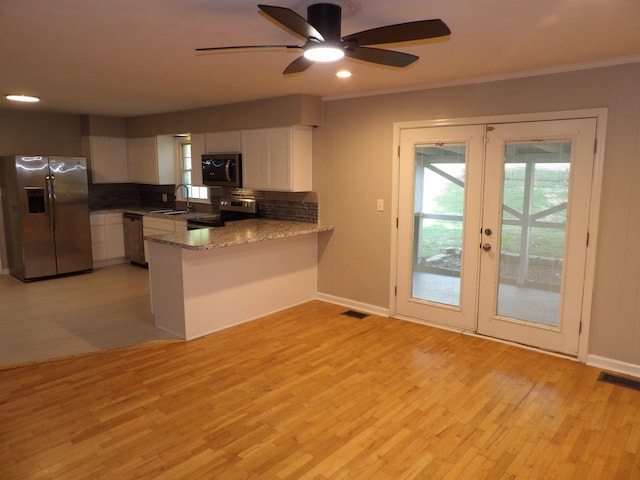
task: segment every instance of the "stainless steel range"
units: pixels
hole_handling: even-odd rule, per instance
[[[258,217],[258,206],[255,199],[245,198],[240,198],[226,197],[220,199],[219,204],[220,214],[189,219],[187,223],[188,229],[204,228],[219,227],[223,227],[226,223],[236,221],[254,218]]]

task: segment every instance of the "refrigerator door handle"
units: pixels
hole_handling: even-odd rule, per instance
[[[55,193],[55,179],[54,175],[47,175],[46,178],[47,195],[48,205],[47,211],[49,220],[50,230],[55,231],[55,209],[54,205]]]

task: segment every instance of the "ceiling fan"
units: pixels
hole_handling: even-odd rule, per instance
[[[341,37],[341,6],[329,3],[319,3],[308,6],[306,20],[289,8],[265,5],[258,5],[259,10],[286,29],[306,40],[305,45],[255,45],[197,48],[196,51],[205,51],[266,48],[303,49],[303,55],[288,65],[283,73],[288,74],[300,73],[307,69],[316,61],[335,61],[345,56],[372,63],[395,67],[405,67],[418,60],[418,56],[396,51],[374,48],[367,46],[427,39],[446,36],[452,32],[441,19],[431,19],[390,25],[371,29]]]

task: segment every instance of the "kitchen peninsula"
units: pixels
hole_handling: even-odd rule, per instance
[[[262,219],[236,221],[226,227],[190,230],[186,232],[146,237],[148,244],[152,308],[157,326],[188,340],[240,324],[315,298],[317,290],[317,238],[320,233],[332,231],[333,227],[307,223]]]

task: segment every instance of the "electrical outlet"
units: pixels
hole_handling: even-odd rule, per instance
[[[163,202],[167,202],[168,200],[168,195],[165,193],[163,193],[162,196],[162,200]]]
[[[377,199],[377,211],[379,212],[383,212],[384,210],[384,199]]]

